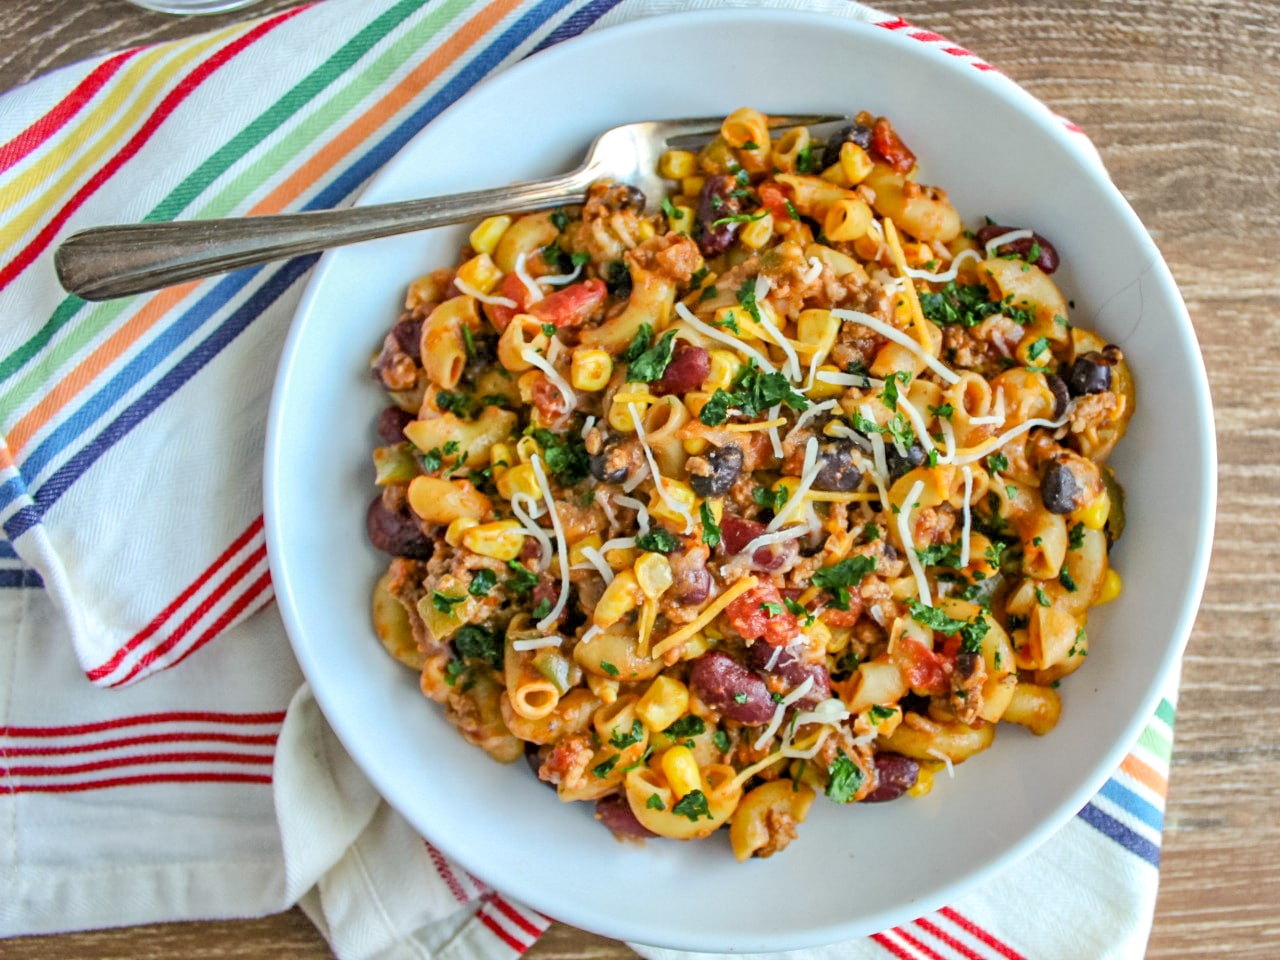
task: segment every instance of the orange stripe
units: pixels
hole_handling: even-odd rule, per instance
[[[483,8],[396,86],[333,139],[249,212],[253,215],[276,213],[285,208],[328,171],[339,163],[476,42],[499,20],[519,5],[520,0],[500,0]],[[141,310],[79,364],[12,428],[8,437],[10,452],[16,455],[63,407],[113,363],[166,313],[195,287],[195,282],[163,291],[150,299]]]
[[[250,215],[274,212],[303,193],[345,157],[355,145],[370,137],[499,21],[519,5],[519,0],[500,0],[484,7],[379,101],[327,144],[250,211]]]
[[[1121,770],[1162,797],[1167,796],[1168,785],[1167,779],[1135,756],[1130,753],[1120,765]]]

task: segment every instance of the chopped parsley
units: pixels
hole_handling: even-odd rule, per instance
[[[617,728],[613,729],[608,743],[617,749],[622,750],[641,741],[644,735],[644,724],[637,718],[632,724],[630,730],[620,732]]]
[[[1035,360],[1043,354],[1049,347],[1050,343],[1047,337],[1041,336],[1033,341],[1028,347],[1027,353],[1028,359]]]
[[[481,568],[474,572],[467,592],[474,597],[485,597],[497,583],[497,576],[491,569]]]
[[[590,474],[590,459],[581,436],[575,431],[570,431],[566,434],[558,434],[546,429],[538,428],[531,434],[542,449],[544,460],[548,469],[563,486],[572,486],[583,480]]]
[[[723,753],[727,753],[731,747],[731,743],[728,733],[722,730],[716,730],[712,735],[712,741],[717,750]]]
[[[444,678],[447,685],[452,686],[456,685],[458,678],[465,673],[467,668],[461,660],[450,660],[446,666],[444,672]]]
[[[451,638],[453,644],[459,655],[464,658],[483,661],[496,669],[503,663],[503,641],[493,632],[474,624],[466,624],[455,631]]]
[[[818,173],[821,169],[821,158],[814,154],[812,145],[807,145],[796,153],[794,164],[796,172],[800,174],[807,174]]]
[[[666,805],[657,793],[651,793],[646,801],[646,808],[655,810],[662,811],[666,810]]]
[[[869,711],[869,718],[873,724],[879,724],[889,719],[894,716],[896,712],[893,708],[879,705],[873,705]]]
[[[1042,587],[1037,586],[1034,591],[1036,600],[1039,605],[1046,608],[1051,606],[1051,602]]]
[[[810,626],[816,621],[816,616],[801,604],[797,601],[789,597],[784,597],[784,603],[787,610],[802,621],[802,625],[806,627]]]
[[[693,715],[687,715],[674,722],[661,732],[673,739],[684,739],[699,736],[705,732],[706,726],[703,718]]]
[[[550,218],[551,223],[559,231],[563,231],[567,226],[569,222],[569,217],[563,208],[557,208],[551,213]]]
[[[436,406],[443,412],[451,412],[460,417],[467,416],[470,409],[471,403],[469,399],[465,394],[441,390],[436,393],[435,400]]]
[[[514,574],[505,581],[505,586],[517,597],[523,596],[539,583],[538,577],[514,559],[507,562]]]
[[[789,498],[789,490],[784,485],[775,490],[764,486],[753,487],[752,495],[753,501],[763,509],[770,510],[776,514]]]
[[[864,537],[870,542],[874,542],[879,539],[880,534],[879,529],[875,523],[867,523],[863,530]]]
[[[943,566],[955,569],[960,568],[960,556],[962,548],[959,543],[945,543],[943,544],[936,544],[923,548],[915,548],[916,555],[924,566]]]
[[[660,379],[672,360],[676,332],[672,330],[664,334],[657,344],[643,351],[628,363],[627,382],[652,382]]]
[[[731,390],[717,389],[701,410],[699,419],[706,426],[719,426],[725,423],[731,408],[748,417],[756,417],[773,406],[780,404],[797,411],[805,410],[809,403],[806,397],[796,392],[785,375],[780,372],[762,373],[752,360],[748,366],[741,369],[735,378]]]
[[[756,278],[748,278],[738,289],[736,295],[737,300],[757,324],[762,324],[762,319],[756,299]]]
[[[616,754],[591,768],[593,775],[598,778],[605,778],[612,772],[620,756]]]
[[[1065,567],[1060,572],[1059,581],[1064,588],[1069,592],[1076,592],[1078,588],[1076,584]]]
[[[761,210],[753,214],[740,213],[718,218],[712,222],[712,227],[733,223],[742,223],[753,222],[761,219],[769,213],[767,209]]]
[[[681,218],[679,211],[673,205],[669,197],[663,197],[661,204],[661,208],[664,214],[671,220],[680,220]]]
[[[748,695],[744,692],[737,692],[732,696],[736,704],[745,704],[748,699]]]
[[[922,625],[947,635],[960,635],[962,642],[962,651],[969,653],[978,653],[982,647],[982,640],[991,628],[980,613],[973,623],[951,618],[938,608],[927,606],[913,598],[908,604],[911,617]]]
[[[998,452],[989,455],[986,460],[989,472],[1001,472],[1008,469],[1008,461],[1004,454]]]
[[[829,778],[825,793],[833,802],[845,804],[852,802],[863,783],[865,776],[861,769],[841,749],[828,768]]]
[[[822,568],[812,575],[812,584],[834,594],[833,606],[840,610],[850,610],[850,588],[858,587],[865,576],[876,570],[876,558],[860,555],[849,558],[831,566]]]
[[[463,602],[466,598],[463,596],[456,597],[448,595],[437,590],[432,592],[432,604],[435,610],[450,617],[454,616],[453,609],[456,605]]]
[[[439,447],[435,447],[420,455],[419,460],[421,466],[424,472],[431,473],[440,470],[443,464],[443,455]]]
[[[610,677],[616,677],[620,674],[618,668],[610,662],[602,660],[600,662],[600,666]]]
[[[936,292],[922,292],[919,296],[922,311],[925,317],[940,326],[958,325],[971,328],[992,315],[1003,314],[1021,325],[1027,325],[1033,318],[1029,310],[1012,307],[1012,296],[1002,301],[993,301],[985,284],[959,284],[952,280]]]
[[[619,357],[620,362],[630,363],[635,360],[651,347],[652,339],[652,325],[642,322],[631,342]]]
[[[699,789],[694,789],[681,798],[672,808],[672,812],[685,817],[691,821],[695,822],[701,817],[708,819],[714,819],[710,812],[706,795]]]
[[[541,323],[541,329],[543,334],[550,338],[555,336],[557,329],[555,325],[551,323]]]
[[[928,411],[930,415],[940,419],[950,420],[954,412],[954,406],[948,402],[938,406],[928,405]]]
[[[680,542],[677,537],[661,528],[654,528],[647,533],[636,537],[636,545],[643,550],[664,554],[668,554],[680,547]]]
[[[550,613],[552,605],[550,599],[544,598],[531,610],[531,615],[534,620],[540,620],[548,616]]]
[[[885,378],[884,386],[879,398],[888,409],[895,410],[897,406],[899,395],[899,382],[904,388],[911,378],[911,372],[900,370],[890,374]]]
[[[1083,522],[1077,522],[1069,532],[1069,549],[1080,549],[1084,546],[1085,534],[1084,535],[1085,527]]]
[[[782,604],[770,602],[764,602],[758,605],[767,618],[771,618],[780,615],[784,612],[784,608]]]
[[[741,330],[733,311],[726,312],[722,319],[712,319],[709,324],[714,327],[722,327],[727,329],[736,335],[741,335]]]
[[[722,542],[722,532],[713,515],[709,503],[704,501],[700,507],[700,517],[702,524],[702,540],[708,547],[714,549]]]

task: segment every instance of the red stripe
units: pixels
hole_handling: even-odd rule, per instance
[[[272,784],[271,775],[211,772],[192,773],[159,773],[62,784],[34,784],[10,785],[0,784],[0,793],[16,794],[23,793],[61,793],[82,792],[126,786],[165,783],[211,783],[215,782],[234,783]]]
[[[915,922],[919,927],[941,942],[970,960],[985,960],[982,956],[925,918],[919,918]]]
[[[103,61],[60,101],[40,118],[0,148],[0,174],[15,165],[42,144],[83,108],[127,60],[139,53],[142,47],[118,53]]]
[[[920,29],[915,31],[911,34],[911,38],[925,42],[949,42],[946,38],[939,34],[926,30]]]
[[[58,776],[94,772],[142,764],[175,763],[240,763],[252,765],[271,765],[275,758],[270,754],[244,754],[229,752],[194,751],[183,753],[165,753],[111,758],[85,763],[60,766],[33,766],[0,768],[0,776]]]
[[[230,713],[183,711],[174,711],[149,714],[142,714],[83,724],[54,727],[32,727],[12,726],[0,727],[0,735],[19,737],[49,737],[68,736],[99,732],[144,724],[178,722],[202,722],[244,725],[277,724],[282,722],[285,716],[284,711],[265,713]]]
[[[71,215],[119,169],[140,150],[169,115],[205,80],[241,52],[277,26],[298,14],[304,8],[294,8],[262,22],[203,62],[181,80],[165,97],[143,125],[117,153],[85,183],[26,247],[0,271],[0,291],[18,276],[42,253]]]
[[[941,955],[918,939],[913,936],[901,927],[895,927],[892,932],[902,939],[910,946],[918,952],[923,954],[933,960],[946,960]]]
[[[534,925],[513,906],[500,895],[494,892],[488,900],[510,920],[526,933],[536,939],[541,935],[542,929]]]
[[[149,638],[206,583],[263,528],[263,518],[260,514],[249,526],[220,556],[167,607],[163,610],[141,631],[128,640],[112,657],[109,661],[87,673],[90,680],[97,681],[115,670],[127,654]]]
[[[495,919],[485,913],[483,907],[477,913],[477,918],[492,932],[517,953],[522,954],[528,949],[528,945],[523,943],[515,938]]]
[[[172,634],[142,655],[124,677],[111,681],[110,686],[117,687],[129,683],[182,640],[192,626],[205,616],[213,606],[229,593],[248,572],[266,557],[265,543],[256,550],[186,618]],[[225,629],[254,598],[270,585],[270,572],[262,573],[205,631],[189,649],[165,668],[175,666]]]
[[[875,25],[893,31],[911,28],[912,24],[908,21],[902,18],[897,18],[892,20],[881,22]]]
[[[6,757],[37,756],[51,756],[94,752],[160,743],[210,742],[231,744],[272,746],[278,741],[278,734],[250,735],[226,734],[198,732],[169,733],[120,738],[92,743],[71,745],[64,747],[0,747],[0,754]]]
[[[452,894],[459,903],[467,903],[469,900],[444,856],[428,842],[423,842],[438,874],[444,881]]]
[[[903,950],[897,943],[892,940],[884,933],[876,933],[869,938],[901,960],[918,960],[914,955]]]
[[[997,951],[1009,960],[1027,960],[1022,955],[996,938],[985,930],[966,918],[950,907],[945,907],[937,911],[961,928]]]

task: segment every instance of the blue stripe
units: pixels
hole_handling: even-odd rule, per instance
[[[1079,812],[1078,816],[1099,831],[1154,867],[1158,868],[1160,863],[1160,847],[1146,839],[1098,808],[1093,803],[1089,803]]]
[[[450,82],[300,209],[321,209],[338,205],[401,149],[422,128],[502,62],[543,23],[566,4],[566,0],[543,0],[479,53]],[[262,267],[228,275],[165,329],[160,336],[97,392],[23,460],[19,470],[28,477],[38,474],[134,385],[157,366],[255,277]],[[117,440],[125,435],[214,356],[265,309],[265,304],[246,315],[246,309],[261,299],[266,286],[192,354],[203,356],[193,367],[185,360],[127,409],[84,449],[75,455],[35,492],[36,510],[23,509],[4,526],[11,539],[22,534]],[[17,481],[0,489],[0,508],[23,489]],[[287,285],[316,260],[312,257],[290,263],[306,263],[296,274],[289,267],[268,284],[291,272]],[[284,290],[275,290],[265,301],[269,306]],[[595,6],[601,16],[608,6],[598,0]],[[219,336],[230,324],[234,329],[230,336]],[[207,354],[210,343],[220,344]],[[579,30],[590,24],[579,20]]]
[[[41,515],[35,506],[29,504],[22,507],[5,521],[4,528],[6,536],[10,539],[15,539],[21,534],[39,522]]]
[[[1161,810],[1113,779],[1106,782],[1100,794],[1156,831],[1161,831],[1163,824],[1163,814]]]
[[[583,32],[605,14],[619,4],[622,0],[594,0],[573,13],[566,19],[534,49],[533,53],[539,52]]]
[[[43,581],[37,571],[30,569],[9,569],[0,571],[0,589],[9,588],[43,588]]]
[[[9,540],[5,539],[0,540],[0,559],[16,559],[18,555],[14,546]]]

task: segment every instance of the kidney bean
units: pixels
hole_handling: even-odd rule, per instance
[[[704,545],[681,552],[675,553],[669,556],[673,582],[668,595],[672,602],[683,605],[695,605],[703,603],[709,596],[712,585],[712,578],[706,566],[709,551]]]
[[[876,754],[875,765],[877,776],[877,787],[864,798],[864,802],[885,802],[897,799],[917,783],[919,768],[917,761],[898,754],[885,752]]]
[[[704,256],[711,257],[725,252],[732,244],[741,225],[737,222],[717,223],[718,221],[741,213],[741,200],[732,194],[736,187],[734,178],[723,175],[715,175],[707,178],[699,194],[696,213],[697,222],[694,234],[694,238]]]
[[[827,140],[821,160],[822,168],[824,169],[838,163],[842,145],[846,142],[853,142],[864,150],[870,150],[872,143],[872,132],[871,128],[861,124],[855,123],[845,127]]]
[[[391,333],[402,352],[410,356],[416,362],[420,362],[420,344],[422,320],[400,320],[392,328]]]
[[[377,434],[385,444],[397,444],[405,441],[403,430],[406,425],[414,420],[413,415],[395,406],[389,406],[380,413],[377,422]]]
[[[1053,415],[1055,419],[1061,416],[1065,411],[1071,397],[1067,383],[1058,374],[1051,373],[1044,375],[1055,400]]]
[[[1058,461],[1050,461],[1044,469],[1041,484],[1041,497],[1045,507],[1049,512],[1061,515],[1069,514],[1079,506],[1077,502],[1083,491],[1068,465]]]
[[[722,545],[726,553],[730,555],[740,553],[750,541],[764,533],[766,528],[764,524],[743,518],[726,512],[722,517],[720,523],[722,534]]]
[[[804,658],[802,649],[794,643],[777,649],[764,643],[755,643],[745,649],[747,664],[759,671],[779,677],[790,690],[798,687],[810,677],[815,681],[808,694],[797,703],[805,705],[812,705],[829,698],[831,694],[830,677],[824,664],[810,662]],[[779,651],[775,660],[774,650]]]
[[[1093,350],[1078,357],[1072,364],[1067,376],[1067,386],[1073,396],[1081,396],[1111,390],[1112,380],[1111,365],[1104,355]]]
[[[683,340],[676,339],[672,358],[660,379],[651,384],[650,390],[656,395],[684,395],[696,389],[708,375],[710,368],[709,351]]]
[[[647,838],[657,836],[641,824],[632,811],[625,797],[615,794],[598,799],[595,809],[595,817],[617,837],[632,838]]]
[[[386,508],[380,495],[371,502],[366,515],[366,523],[369,540],[374,547],[393,556],[425,561],[432,556],[433,548],[432,542],[422,531],[415,518],[409,515],[407,506],[405,512],[396,512]]]
[[[888,119],[882,117],[875,120],[872,128],[871,139],[871,149],[881,157],[896,171],[903,173],[907,172],[915,165],[916,159],[914,153],[905,145]]]
[[[694,660],[689,677],[689,687],[707,705],[722,712],[724,716],[747,725],[763,725],[771,719],[775,707],[765,681],[722,651],[712,651]]]
[[[886,462],[892,479],[896,480],[914,468],[922,465],[926,459],[926,455],[922,445],[914,441],[907,449],[905,457],[897,452],[897,448],[895,444],[886,441],[885,448]]]
[[[743,462],[743,453],[740,447],[735,444],[727,444],[722,447],[713,447],[699,458],[692,458],[688,466],[690,477],[690,484],[696,494],[704,498],[724,496],[729,491],[740,474]],[[708,472],[703,474],[700,469],[704,464]]]
[[[1031,237],[1009,242],[996,248],[995,253],[999,256],[1017,256],[1026,259],[1033,251],[1033,247],[1039,249],[1036,258],[1031,261],[1045,273],[1053,273],[1059,265],[1059,257],[1055,247],[1046,239],[1037,233],[1033,233]],[[990,224],[979,229],[976,236],[978,242],[983,251],[988,242],[1002,235],[1023,228]]]
[[[847,492],[854,490],[860,483],[862,476],[860,470],[854,465],[852,457],[853,443],[847,440],[837,440],[820,446],[819,461],[822,465],[813,483],[813,490]]]

